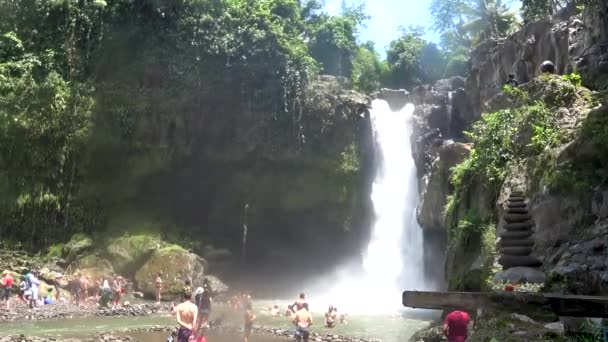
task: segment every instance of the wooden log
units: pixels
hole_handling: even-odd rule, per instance
[[[419,291],[404,291],[402,295],[402,304],[407,307],[440,310],[454,310],[458,309],[472,312],[480,308],[493,308],[504,311],[525,312],[525,307],[546,308],[553,311],[557,315],[562,316],[608,318],[608,297],[563,295],[555,294],[543,294],[520,292],[506,292],[502,291],[481,293],[475,292],[441,292]]]

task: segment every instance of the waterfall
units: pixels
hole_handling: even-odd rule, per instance
[[[373,313],[378,314],[395,313],[404,309],[401,303],[401,293],[405,290],[424,290],[430,287],[425,280],[423,262],[423,234],[416,218],[416,207],[418,203],[417,175],[410,144],[414,106],[410,103],[398,111],[392,111],[386,101],[377,99],[372,102],[370,115],[377,154],[376,174],[373,184],[371,198],[374,208],[375,220],[371,230],[370,240],[357,265],[338,268],[334,278],[323,277],[324,281],[314,293],[316,298],[324,307],[330,303],[345,308],[350,313]]]
[[[390,307],[405,289],[425,289],[423,262],[423,240],[422,231],[416,220],[416,208],[418,201],[418,194],[416,169],[411,151],[410,137],[412,133],[412,118],[414,106],[410,103],[399,111],[391,111],[388,104],[382,100],[374,100],[370,114],[374,136],[377,146],[377,168],[371,196],[376,217],[370,241],[363,257],[363,266],[367,280],[374,283],[381,297],[376,299],[381,303]]]

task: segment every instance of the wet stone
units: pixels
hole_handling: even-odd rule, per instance
[[[526,221],[524,222],[508,223],[504,225],[505,230],[509,231],[524,230],[529,230],[533,228],[535,224],[531,221]]]
[[[509,223],[519,222],[523,222],[531,220],[532,218],[530,214],[507,214],[504,216],[504,220]]]

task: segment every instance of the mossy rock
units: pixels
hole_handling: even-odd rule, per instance
[[[129,276],[133,275],[138,268],[157,250],[166,244],[157,236],[142,234],[136,235],[126,235],[111,239],[106,248],[106,252],[110,261],[115,271],[121,274]]]
[[[97,279],[102,276],[107,277],[111,276],[114,271],[112,263],[108,260],[104,258],[97,254],[90,254],[92,255],[87,255],[79,259],[76,264],[76,270],[90,276],[92,280]]]
[[[91,237],[85,234],[75,234],[64,246],[63,251],[63,255],[68,262],[72,262],[82,255],[85,252],[93,248],[93,241]]]
[[[152,255],[135,274],[135,284],[138,290],[142,292],[146,298],[155,298],[155,280],[158,273],[162,273],[163,285],[163,297],[170,299],[178,297],[183,289],[185,279],[191,279],[194,287],[198,286],[202,286],[207,267],[207,263],[203,258],[176,245],[169,245],[154,252]]]

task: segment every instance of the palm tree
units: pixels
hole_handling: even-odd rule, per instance
[[[466,6],[463,10],[468,20],[462,27],[471,33],[479,41],[494,38],[498,38],[505,35],[516,21],[515,15],[499,0],[474,0],[471,4]]]

